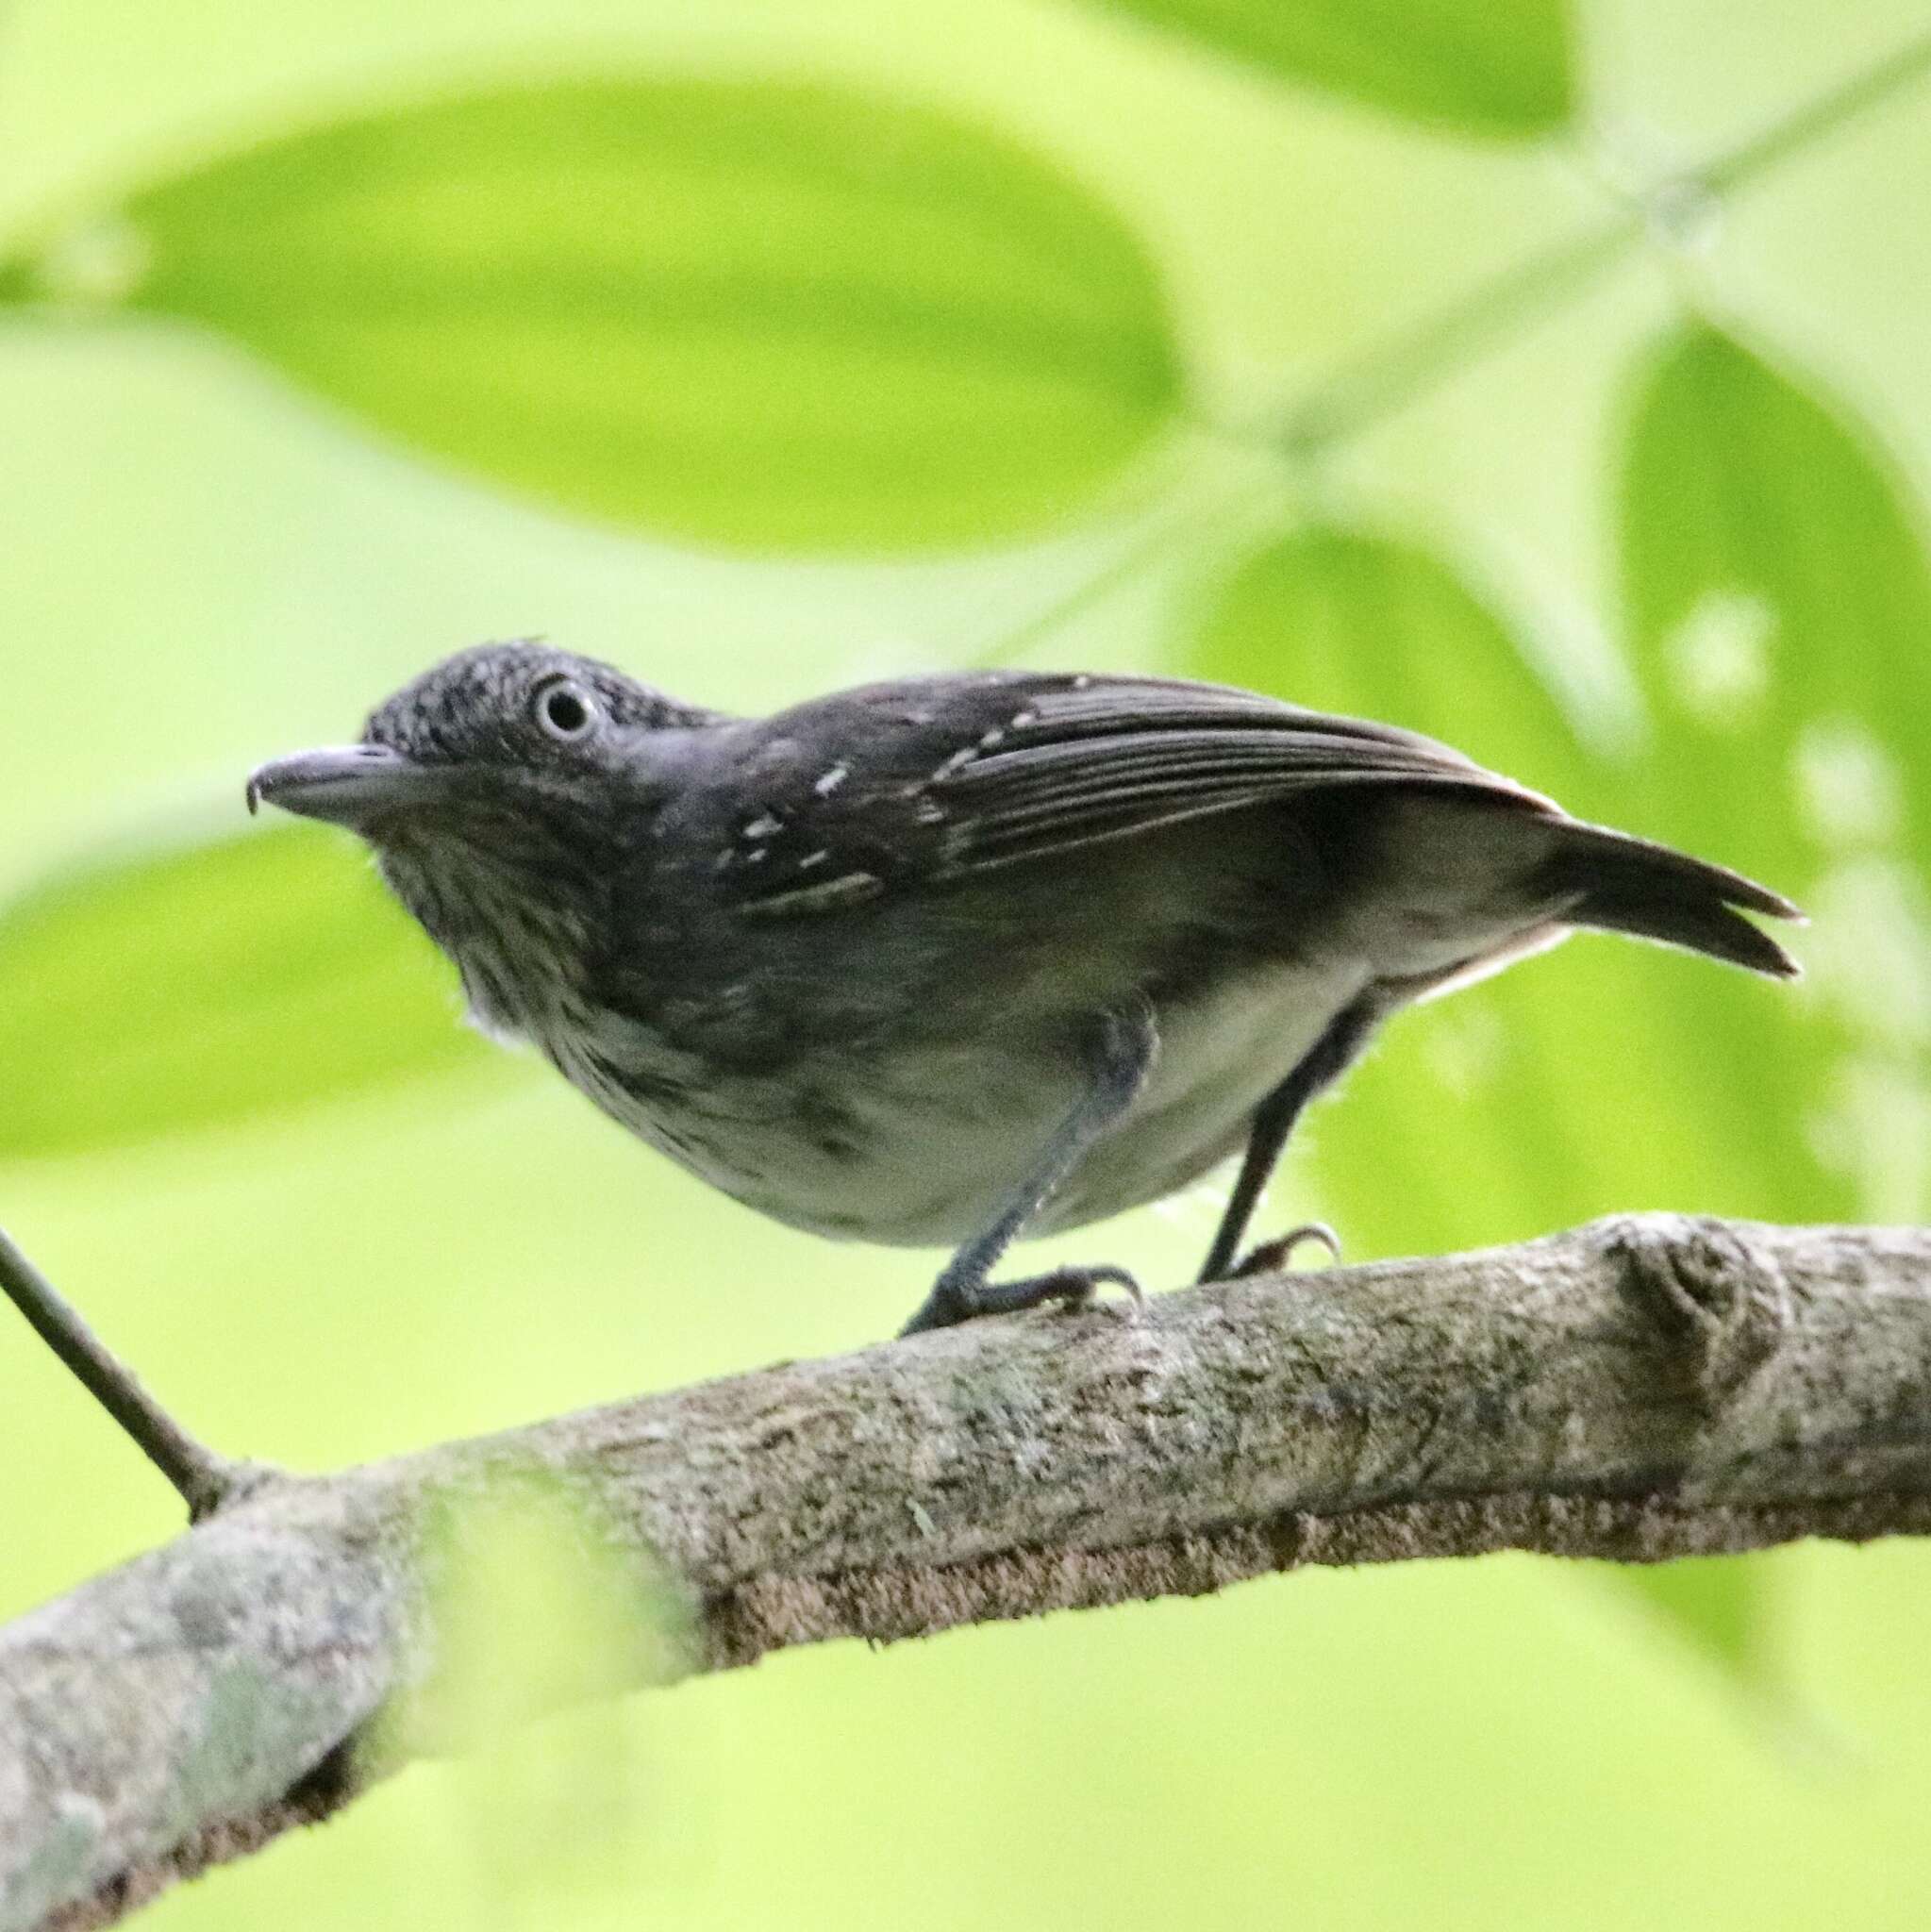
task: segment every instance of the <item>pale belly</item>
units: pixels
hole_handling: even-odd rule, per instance
[[[688,1057],[635,1031],[603,1041],[594,1054],[560,1041],[545,1047],[571,1080],[633,1132],[727,1194],[774,1219],[826,1237],[891,1245],[952,1245],[981,1232],[1005,1208],[1080,1095],[1072,1077],[1024,1042],[996,1035],[889,1058],[834,1058],[775,1079],[705,1079]],[[1253,1112],[1366,983],[1359,970],[1339,966],[1275,968],[1242,976],[1212,996],[1160,1015],[1160,1048],[1147,1083],[1126,1115],[1100,1141],[1025,1231],[1041,1235],[1107,1218],[1181,1189],[1242,1145]],[[645,1078],[620,1085],[607,1069],[642,1069]]]

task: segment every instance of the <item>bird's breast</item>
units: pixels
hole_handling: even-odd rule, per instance
[[[1090,1071],[1067,1049],[1064,1021],[1032,1029],[1020,1019],[951,1036],[927,1022],[914,1036],[801,1054],[772,1072],[726,1071],[631,1017],[560,1012],[539,1032],[542,1048],[570,1080],[625,1127],[723,1191],[775,1220],[832,1238],[909,1246],[954,1244],[980,1232],[1012,1201],[1089,1082]],[[1099,1220],[1175,1191],[1240,1146],[1253,1112],[1366,982],[1362,972],[1334,964],[1254,966],[1156,1010],[1160,1046],[1148,1080],[1127,1114],[1096,1143],[1027,1231],[1041,1234]]]

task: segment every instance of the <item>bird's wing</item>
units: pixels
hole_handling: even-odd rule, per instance
[[[1531,810],[1554,810],[1547,800],[1423,737],[1390,725],[1304,710],[1240,690],[1162,679],[1002,673],[874,686],[764,721],[758,812],[742,825],[734,869],[741,908],[757,916],[831,909],[902,885],[947,881],[1306,791],[1363,784],[1441,785],[1483,793]]]

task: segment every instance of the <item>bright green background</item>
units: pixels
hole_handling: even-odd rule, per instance
[[[1820,911],[1798,994],[1630,946],[1583,942],[1407,1023],[1308,1136],[1273,1211],[1332,1210],[1357,1256],[1517,1236],[1619,1207],[1917,1218],[1931,1182],[1923,917],[1926,597],[1908,476],[1931,470],[1931,375],[1923,353],[1931,92],[1903,93],[1756,179],[1676,257],[1657,248],[1448,367],[1299,480],[1196,425],[1261,423],[1494,275],[1620,216],[1605,174],[1642,182],[1732,144],[1923,29],[1914,6],[1589,5],[1575,71],[1590,142],[1491,139],[1559,119],[1565,86],[1540,41],[1481,97],[1417,99],[1411,72],[1341,92],[1487,131],[1467,140],[1200,54],[1184,6],[525,3],[124,8],[42,0],[0,13],[0,301],[8,240],[234,142],[429,90],[586,75],[836,81],[1031,154],[1156,268],[1196,428],[1150,441],[1174,393],[1157,328],[1039,452],[1053,487],[1029,497],[991,456],[955,491],[855,488],[833,503],[750,418],[697,417],[757,489],[629,495],[582,483],[571,522],[381,442],[188,325],[0,310],[0,580],[7,584],[0,871],[21,883],[101,841],[225,825],[258,757],[348,732],[367,704],[445,648],[539,630],[710,703],[761,707],[871,673],[988,657],[1196,668],[1430,726],[1586,808],[1750,864]],[[1904,1545],[1670,1572],[1645,1595],[1615,1574],[1514,1559],[1260,1583],[1225,1597],[794,1657],[558,1725],[472,1765],[414,1770],[333,1824],[155,1907],[157,1926],[1063,1924],[1923,1925],[1931,1890],[1927,1558]],[[362,959],[368,1011],[328,1007],[346,872],[311,846],[281,874],[276,944],[196,943],[207,861],[189,858],[105,901],[98,869],[67,878],[0,930],[0,1216],[187,1419],[226,1450],[320,1467],[882,1334],[917,1296],[922,1262],[811,1244],[712,1198],[513,1062],[264,1114],[262,1066],[339,1090],[409,1056],[369,1014],[437,1008],[408,949]],[[4,1327],[2,1614],[169,1533],[172,1500],[25,1331]],[[489,429],[420,418],[292,349],[273,318],[240,336],[458,462],[486,461]],[[1178,1278],[1212,1227],[1198,1197],[1107,1232],[1151,1279]],[[1020,360],[1042,310],[1114,313],[1057,281],[1070,243],[992,288]],[[920,425],[951,400],[913,377],[872,384],[858,327],[835,400]],[[185,984],[243,1049],[185,1081],[164,999]],[[1183,532],[1050,627],[1034,623],[1177,517]],[[554,497],[576,487],[506,435],[499,466]],[[1765,358],[1681,326],[1692,298]],[[168,1096],[227,1124],[158,1136]],[[941,225],[933,275],[965,245]]]

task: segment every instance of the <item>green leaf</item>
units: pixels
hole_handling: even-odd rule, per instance
[[[1720,810],[1736,862],[1805,871],[1840,845],[1903,841],[1922,858],[1931,855],[1931,765],[1922,756],[1922,724],[1931,711],[1931,582],[1916,508],[1895,465],[1845,408],[1716,329],[1699,324],[1674,333],[1645,371],[1632,415],[1621,483],[1623,583],[1633,656],[1667,754],[1656,762],[1665,774],[1691,766],[1707,780],[1685,793],[1666,782],[1656,789],[1658,812]],[[1867,740],[1863,773],[1851,766],[1857,738]]]
[[[1839,402],[1720,331],[1699,324],[1674,332],[1647,368],[1633,407],[1621,484],[1623,590],[1634,659],[1654,724],[1644,821],[1668,837],[1700,836],[1716,856],[1759,873],[1809,906],[1817,924],[1804,944],[1817,1021],[1798,1042],[1765,1015],[1752,1038],[1732,1030],[1733,1051],[1755,1069],[1732,1132],[1765,1140],[1764,1123],[1801,1124],[1810,1154],[1787,1159],[1785,1213],[1910,1221],[1931,1208],[1931,773],[1923,755],[1923,721],[1931,712],[1931,582],[1915,502],[1875,437]],[[1685,1049],[1699,1052],[1704,1011],[1683,1012]]]
[[[430,1586],[424,1610],[436,1628],[434,1663],[383,1714],[369,1741],[369,1757],[376,1763],[468,1751],[563,1706],[686,1675],[701,1653],[686,1599],[671,1574],[624,1552],[626,1542],[591,1491],[541,1465],[501,1458],[423,1498],[418,1562]]]
[[[1515,137],[1551,133],[1569,119],[1574,108],[1573,57],[1568,0],[1108,0],[1110,4],[1157,25],[1186,35],[1274,77],[1315,85],[1341,97],[1466,135]]]
[[[1344,1099],[1317,1114],[1311,1138],[1323,1190],[1337,1214],[1379,1250],[1427,1249],[1532,1235],[1597,1213],[1640,1207],[1765,1216],[1843,1213],[1853,1204],[1810,1151],[1806,1133],[1825,1077],[1827,1041],[1788,992],[1690,958],[1592,935],[1390,1026],[1386,1042],[1350,1079]],[[1295,701],[1427,730],[1584,814],[1731,859],[1718,833],[1728,778],[1690,760],[1613,765],[1582,744],[1493,609],[1429,552],[1380,537],[1317,526],[1273,541],[1233,572],[1207,613],[1184,668],[1194,674],[1274,691]],[[1681,803],[1667,815],[1647,799],[1660,784]]]
[[[1779,1066],[1816,1067],[1816,1052],[1787,993],[1694,959],[1590,936],[1396,1022],[1333,1104],[1318,1108],[1304,1136],[1322,1210],[1335,1218],[1355,1258],[1527,1238],[1600,1213],[1637,1207],[1789,1217],[1842,1208],[1842,1199],[1807,1153],[1803,1111],[1779,1110]],[[1497,610],[1434,553],[1380,536],[1320,526],[1278,537],[1237,568],[1213,597],[1182,667],[1191,674],[1271,690],[1298,703],[1401,723],[1435,735],[1591,816],[1655,832],[1633,795],[1647,780],[1595,754],[1575,736]],[[1753,1567],[1728,1563],[1630,1572],[1628,1581],[1696,1647],[1740,1679],[1760,1677],[1759,1597]],[[1708,804],[1708,776],[1693,765],[1672,774],[1690,822]],[[1708,846],[1692,823],[1679,829],[1690,846]],[[1275,1209],[1277,1219],[1299,1219],[1307,1200]]]
[[[1219,589],[1192,653],[1196,675],[1277,692],[1312,708],[1373,717],[1442,737],[1494,768],[1537,785],[1536,770],[1571,742],[1561,709],[1531,670],[1497,609],[1435,552],[1409,541],[1326,525],[1311,525],[1275,538],[1240,563]]]
[[[1210,605],[1186,668],[1192,675],[1273,691],[1302,705],[1405,724],[1432,734],[1539,788],[1562,790],[1565,775],[1579,775],[1580,753],[1561,714],[1494,608],[1430,549],[1380,535],[1317,525],[1290,531],[1264,545],[1232,573]],[[1530,974],[1471,993],[1416,1025],[1396,1028],[1368,1064],[1351,1076],[1345,1102],[1319,1112],[1310,1140],[1324,1207],[1341,1221],[1353,1251],[1422,1252],[1544,1231],[1587,1185],[1570,1103],[1549,1067],[1527,1045],[1538,1026],[1521,1010],[1540,986]],[[1439,1122],[1452,1109],[1453,1143],[1444,1145]]]
[[[1685,1558],[1660,1564],[1621,1566],[1611,1573],[1619,1583],[1635,1591],[1678,1637],[1685,1640],[1735,1684],[1764,1692],[1779,1689],[1772,1642],[1779,1602],[1770,1561],[1761,1554]]]
[[[458,1023],[451,975],[346,839],[291,826],[72,868],[0,909],[0,1157],[63,1155],[256,1116],[481,1058],[489,1049]]]
[[[1535,1234],[1590,1208],[1594,1155],[1573,1088],[1535,1042],[1561,1026],[1567,990],[1547,969],[1527,967],[1393,1028],[1368,1062],[1350,1076],[1344,1100],[1318,1111],[1308,1136],[1324,1209],[1338,1218],[1354,1254],[1423,1252]],[[1587,790],[1590,778],[1573,734],[1495,608],[1432,550],[1378,534],[1315,525],[1274,538],[1236,568],[1211,599],[1183,668],[1190,675],[1272,691],[1301,705],[1399,724],[1435,735],[1527,783],[1560,794]],[[1595,999],[1619,997],[1599,985]]]
[[[449,1759],[439,1802],[454,1830],[445,1830],[464,1889],[488,1899],[498,1925],[580,1925],[633,1920],[624,1906],[659,1883],[676,1840],[677,1821],[667,1821],[656,1735],[620,1703],[625,1691],[687,1676],[705,1654],[685,1582],[635,1554],[597,1494],[556,1471],[499,1455],[423,1496],[415,1567],[426,1583],[419,1613],[432,1635],[429,1669],[410,1682],[357,1740],[358,1772],[373,1778],[424,1755]]]
[[[1111,212],[1047,161],[984,129],[919,106],[824,86],[669,79],[562,83],[474,94],[348,119],[229,155],[145,189],[45,242],[35,272],[47,288],[209,326],[407,445],[563,509],[611,523],[757,549],[861,551],[981,542],[1035,529],[1085,508],[1174,419],[1181,389],[1162,291],[1140,244]]]
[[[1910,1219],[1927,1205],[1923,1123],[1931,1105],[1923,871],[1931,853],[1931,786],[1918,740],[1931,707],[1931,579],[1907,488],[1873,436],[1839,404],[1714,327],[1695,323],[1673,332],[1640,374],[1618,476],[1623,602],[1652,737],[1632,791],[1641,827],[1753,871],[1810,904],[1820,924],[1806,951],[1817,989],[1807,1024],[1764,1001],[1740,1001],[1714,979],[1688,983],[1670,1011],[1677,1061],[1724,1104],[1706,1130],[1752,1155],[1778,1218]],[[1745,1685],[1765,1689],[1766,1571],[1760,1560],[1668,1565],[1632,1579],[1684,1634]]]

